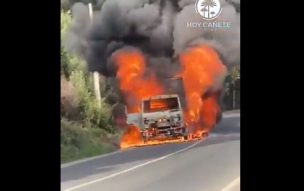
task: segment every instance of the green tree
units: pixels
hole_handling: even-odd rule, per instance
[[[72,12],[68,11],[61,10],[61,37],[62,39],[62,35],[65,34],[65,33],[72,21],[72,18],[71,13]]]
[[[101,108],[98,107],[95,99],[94,94],[90,89],[90,81],[88,76],[81,70],[76,70],[71,73],[70,79],[74,86],[75,87],[81,113],[83,125],[86,127],[94,127],[101,128],[107,131],[112,131],[110,124],[112,123],[110,121],[111,117],[111,109],[109,105],[102,100],[101,104]]]
[[[230,70],[230,75],[232,79],[233,83],[234,82],[240,78],[240,66],[239,65],[232,67]]]
[[[72,20],[72,18],[69,11],[65,11],[61,10],[61,73],[67,78],[68,78],[71,72],[70,68],[69,67],[69,63],[70,57],[65,50],[63,46],[62,41],[65,35]]]
[[[69,29],[69,27],[72,21],[72,17],[70,13],[70,11],[63,11],[62,9],[61,14],[61,73],[64,74],[67,79],[69,79],[70,75],[71,75],[72,71],[78,70],[82,70],[83,71],[88,75],[86,69],[85,63],[83,60],[83,59],[76,55],[72,55],[66,51],[64,47],[62,42],[66,35]]]
[[[229,72],[227,76],[226,75],[225,84],[226,90],[224,91],[228,93],[234,85],[236,81],[240,80],[240,66],[238,65],[236,66],[232,66],[234,67],[229,68]]]

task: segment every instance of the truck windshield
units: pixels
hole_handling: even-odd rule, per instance
[[[175,96],[174,98],[170,98],[158,99],[147,100],[143,102],[143,108],[144,112],[156,112],[168,110],[178,109],[179,107],[178,99]]]

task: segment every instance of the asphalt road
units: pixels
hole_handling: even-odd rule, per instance
[[[116,152],[112,154],[61,168],[61,190],[64,191],[160,191],[224,191],[240,191],[240,185],[239,181],[240,173],[240,122],[239,113],[226,115],[220,124],[217,125],[210,136],[204,140],[192,142],[169,144],[136,148]]]

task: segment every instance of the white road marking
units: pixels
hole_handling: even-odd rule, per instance
[[[132,167],[116,173],[112,174],[108,176],[104,177],[88,182],[63,190],[66,191],[70,191],[75,190],[82,187],[93,184],[94,183],[106,180],[117,176],[134,170],[141,167],[145,166],[149,164],[154,163],[161,160],[165,159],[171,156],[187,150],[195,146],[200,143],[200,142],[204,140],[202,139],[197,142],[185,148],[174,152],[158,158],[151,160],[139,165]]]
[[[232,189],[234,189],[238,186],[240,185],[240,176],[238,177],[231,182],[224,188],[220,191],[236,191]]]

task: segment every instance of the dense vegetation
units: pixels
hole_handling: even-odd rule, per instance
[[[85,157],[87,157],[111,151],[117,148],[117,133],[111,117],[111,105],[110,105],[104,101],[101,102],[101,107],[99,108],[95,98],[91,74],[86,69],[85,61],[78,56],[67,52],[63,46],[61,48],[61,158],[62,162],[65,162]],[[70,13],[67,11],[61,10],[61,40],[64,38],[72,19]],[[102,88],[101,93],[103,97],[106,92]]]

